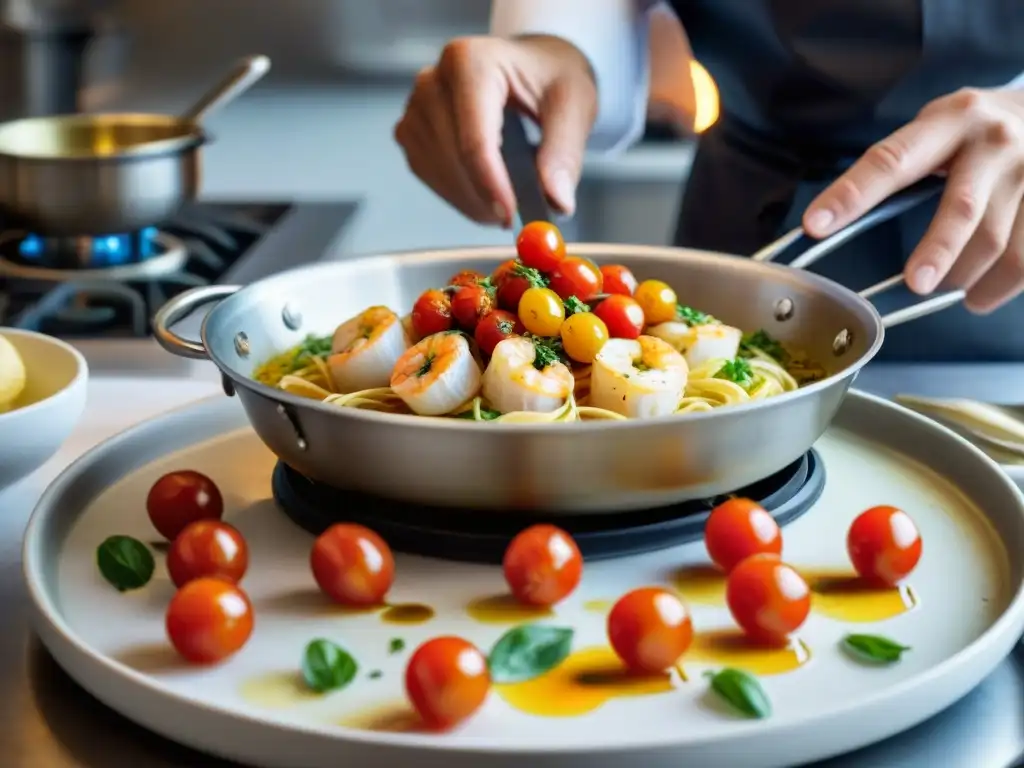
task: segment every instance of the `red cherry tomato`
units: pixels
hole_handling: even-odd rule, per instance
[[[412,328],[417,337],[421,339],[431,335],[454,329],[455,321],[452,313],[451,300],[445,292],[435,289],[431,289],[426,291],[418,298],[413,307],[411,315]]]
[[[807,583],[794,568],[782,562],[777,555],[759,554],[746,559],[734,567],[728,577],[726,587],[726,601],[733,618],[751,639],[764,644],[775,645],[784,643],[788,635],[798,629],[805,621],[810,611],[811,593]]]
[[[334,524],[316,539],[311,552],[311,567],[315,580],[322,591],[338,604],[366,607],[380,605],[393,583],[395,567],[392,553],[389,546],[378,534],[363,526],[352,524]]]
[[[602,292],[603,279],[600,270],[590,261],[576,257],[565,257],[549,274],[550,288],[564,300],[574,296],[584,302],[588,302],[596,295]]]
[[[502,340],[525,333],[525,329],[517,316],[510,312],[498,309],[491,312],[482,318],[476,327],[474,337],[483,354],[488,356],[492,354],[494,349]]]
[[[495,286],[497,303],[502,308],[514,313],[518,312],[519,302],[524,292],[532,287],[544,287],[546,284],[541,274],[535,269],[527,267],[516,260],[510,260],[500,265],[491,278],[491,282]]]
[[[223,501],[221,493],[212,480],[199,472],[184,470],[169,473],[158,479],[149,491],[146,502],[147,513],[156,530],[169,541],[173,541],[187,525],[198,520],[219,520],[223,514]]]
[[[638,285],[638,281],[627,267],[620,265],[604,265],[599,268],[603,279],[603,293],[632,296]]]
[[[693,636],[692,620],[686,605],[673,593],[660,588],[648,587],[634,590],[618,600],[607,617],[607,630],[609,641],[616,654],[631,671],[648,674],[662,672],[674,666],[690,646]]]
[[[552,271],[565,257],[565,244],[561,234],[557,227],[549,222],[535,221],[525,225],[518,236],[516,243],[517,254],[524,265],[546,273]]]
[[[511,541],[504,554],[503,563],[504,576],[514,597],[522,604],[537,606],[550,606],[562,600],[574,591],[581,579],[583,563],[582,556],[575,542],[568,533],[552,525],[538,524],[523,530]]]
[[[476,286],[485,279],[485,275],[479,271],[473,270],[462,270],[451,277],[447,284],[450,286],[458,287],[467,286]]]
[[[201,577],[218,577],[234,583],[241,581],[248,567],[248,549],[244,537],[233,527],[220,521],[202,520],[190,524],[174,539],[168,551],[166,560],[169,576],[176,587],[181,587],[188,582]]]
[[[756,554],[773,554],[781,557],[782,547],[782,536],[778,524],[764,508],[750,499],[731,498],[713,509],[706,523],[704,532],[705,544],[712,561],[727,573],[746,558]]]
[[[212,664],[231,656],[243,647],[252,633],[254,622],[253,610],[248,597],[237,585],[218,577],[204,577],[189,582],[179,589],[168,605],[165,624],[168,637],[176,651],[187,661],[198,664]]]
[[[906,512],[891,506],[876,506],[861,513],[852,523],[847,536],[847,551],[856,571],[865,581],[880,587],[894,587],[910,574],[916,566],[922,554],[922,539],[916,525]]]
[[[486,699],[491,686],[486,658],[474,645],[458,637],[445,636],[429,640],[416,649],[410,658],[405,673],[405,685],[408,698],[424,723],[431,730],[446,731],[467,719],[479,709]]]
[[[494,298],[492,292],[483,286],[465,286],[457,289],[454,294],[451,301],[452,314],[461,327],[470,332],[474,331],[480,319],[491,312],[495,306]]]
[[[597,304],[593,311],[605,324],[611,338],[636,339],[642,332],[645,322],[644,312],[638,303],[633,299],[624,295],[613,294]]]

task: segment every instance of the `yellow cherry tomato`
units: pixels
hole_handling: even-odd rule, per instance
[[[560,333],[564,351],[574,361],[585,364],[591,363],[609,338],[609,332],[605,323],[593,313],[585,312],[572,315],[562,323]]]
[[[565,311],[563,303],[557,294],[548,288],[533,287],[526,290],[521,296],[518,307],[518,317],[527,331],[537,336],[550,337],[558,335],[560,329],[565,318]]]
[[[633,297],[640,305],[644,312],[647,325],[655,325],[675,319],[677,310],[677,295],[671,287],[662,281],[654,280],[646,280],[637,287]]]

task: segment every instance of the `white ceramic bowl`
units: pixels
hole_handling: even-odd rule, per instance
[[[87,363],[80,353],[68,344],[52,337],[29,331],[0,328],[0,333],[12,343],[24,361],[27,377],[26,389],[15,402],[12,410],[0,414],[0,491],[33,472],[53,456],[68,437],[82,416],[86,400],[88,371]]]

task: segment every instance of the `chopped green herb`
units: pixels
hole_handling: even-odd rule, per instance
[[[900,661],[903,653],[911,649],[888,638],[881,636],[862,634],[850,634],[843,638],[842,647],[856,659],[877,664],[890,664]]]
[[[289,364],[287,373],[291,373],[306,367],[310,365],[313,357],[325,357],[331,354],[333,340],[331,336],[317,337],[310,333],[296,349],[293,357]]]
[[[633,366],[634,369],[639,372],[645,372],[650,370],[650,367],[645,364],[641,362],[636,362]]]
[[[753,387],[758,378],[749,363],[745,360],[741,358],[725,362],[714,376],[716,378],[730,381],[737,384],[747,390]]]
[[[423,363],[416,373],[417,378],[427,375],[431,370],[434,359],[434,353],[430,353],[425,356]]]
[[[709,678],[711,689],[740,713],[748,717],[763,719],[770,716],[772,710],[771,703],[757,679],[748,673],[739,669],[727,668],[717,672],[708,672],[704,675]]]
[[[564,303],[566,316],[570,316],[574,314],[585,313],[590,312],[590,307],[573,295],[568,298]]]
[[[754,350],[758,350],[779,362],[784,363],[788,361],[789,355],[781,344],[762,329],[752,333],[744,335],[740,347],[740,354],[745,357],[752,357]]]
[[[691,326],[705,325],[717,322],[713,317],[703,312],[681,304],[677,304],[676,311],[678,319]]]
[[[383,672],[380,670],[373,670],[367,675],[371,679],[378,679],[383,676]]]
[[[535,350],[534,367],[539,370],[543,370],[554,363],[560,362],[560,342],[556,339],[547,339],[533,336],[532,340]]]
[[[499,684],[524,682],[541,676],[561,664],[570,655],[574,629],[532,624],[515,627],[504,634],[492,648],[488,657],[488,665],[492,681]]]
[[[489,421],[497,419],[502,415],[500,411],[481,407],[479,410],[479,420],[485,421]],[[458,414],[456,418],[472,420],[476,420],[476,415],[475,410],[471,409]]]
[[[510,273],[514,276],[524,278],[531,287],[547,287],[549,283],[539,270],[517,263]]]
[[[406,646],[405,641],[401,638],[396,638],[391,639],[389,643],[389,653],[394,654],[399,653],[404,650]]]
[[[488,293],[492,294],[496,291],[496,287],[490,277],[486,277],[477,281],[477,286],[487,291]]]
[[[335,643],[322,638],[311,641],[306,647],[301,664],[303,677],[307,685],[316,692],[325,692],[344,688],[353,681],[358,671],[358,665],[351,655]]]
[[[96,555],[98,568],[105,579],[120,592],[125,592],[140,588],[146,585],[152,577],[155,569],[155,562],[152,554],[144,543],[128,536],[116,535],[107,538],[98,546]]]

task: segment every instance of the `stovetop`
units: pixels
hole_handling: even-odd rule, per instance
[[[151,317],[168,299],[191,287],[209,284],[246,284],[282,270],[331,257],[359,205],[355,202],[297,203],[198,202],[185,207],[171,222],[139,232],[91,238],[42,238],[26,232],[0,231],[0,325],[35,330],[69,340],[84,353],[94,373],[190,374],[196,365],[165,354],[152,339]],[[200,318],[193,318],[182,326],[183,332],[197,331]]]

